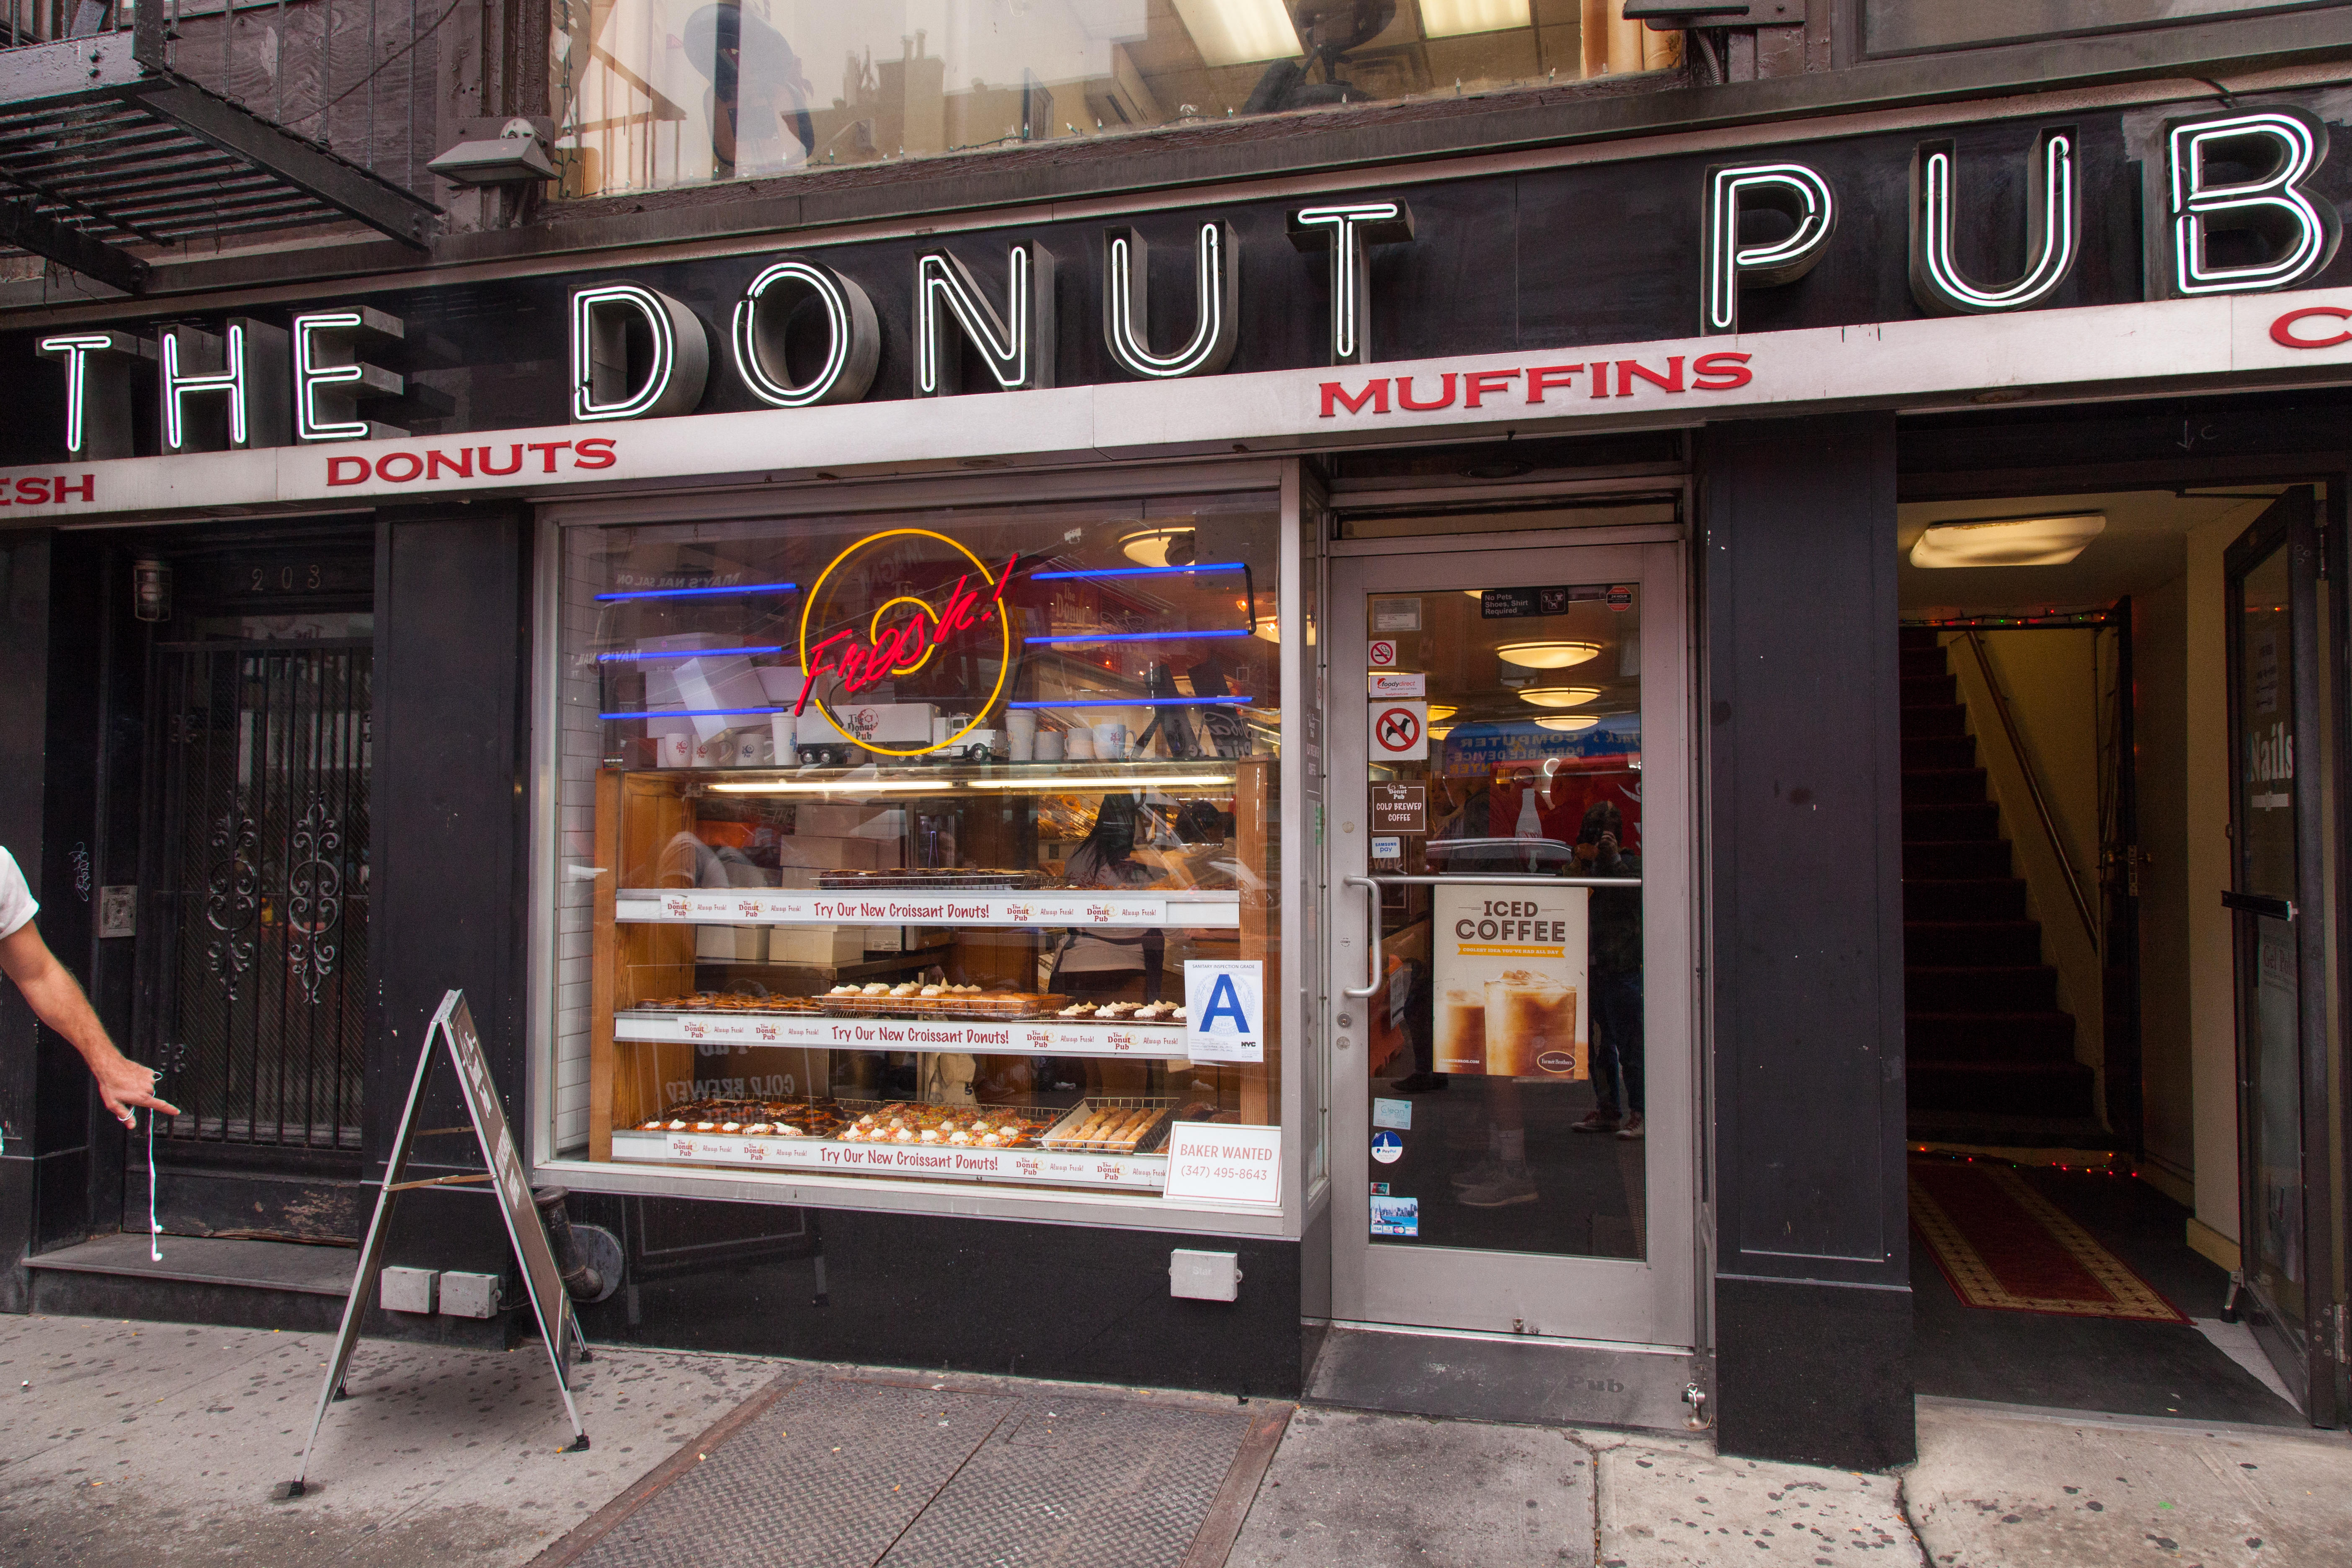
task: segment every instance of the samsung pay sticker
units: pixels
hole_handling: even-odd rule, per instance
[[[1192,1061],[1259,1062],[1264,1059],[1265,1035],[1263,961],[1186,961],[1184,965],[1187,1055]]]

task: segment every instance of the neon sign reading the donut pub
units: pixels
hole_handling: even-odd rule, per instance
[[[814,707],[835,731],[873,752],[911,757],[961,745],[967,734],[982,726],[1003,692],[1012,667],[1009,619],[1004,612],[1003,595],[1019,557],[1008,557],[1001,571],[993,571],[961,543],[928,529],[893,529],[869,535],[840,552],[820,574],[804,601],[798,637],[803,684],[793,710],[797,717]],[[993,689],[962,728],[942,740],[895,748],[850,732],[815,693],[823,676],[837,676],[843,694],[854,696],[885,680],[915,674],[943,647],[961,637],[985,639],[992,626],[998,645],[997,674]],[[938,603],[922,595],[900,594],[876,606],[863,620],[811,640],[811,626],[833,616],[818,614],[826,604],[826,585],[845,565],[876,546],[908,539],[929,540],[947,546],[970,562],[972,571],[959,575]]]

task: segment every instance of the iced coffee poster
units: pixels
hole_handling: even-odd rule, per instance
[[[1440,886],[1434,889],[1434,1072],[1578,1080],[1589,1077],[1586,1013],[1589,889],[1581,888]]]

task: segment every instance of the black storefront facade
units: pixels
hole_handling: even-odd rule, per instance
[[[44,900],[43,926],[123,1042],[194,1100],[194,1134],[158,1140],[158,1215],[167,1234],[285,1242],[352,1236],[425,1019],[463,986],[539,1173],[619,1243],[625,1280],[585,1316],[591,1334],[678,1345],[1293,1395],[1313,1380],[1364,1404],[1660,1426],[1699,1413],[1728,1451],[1881,1467],[1912,1454],[1906,1118],[1904,651],[1895,530],[1904,502],[2136,487],[2312,486],[2307,538],[2336,526],[2352,299],[2333,216],[2352,184],[2315,91],[2115,101],[1696,145],[1621,142],[1108,203],[1099,211],[639,246],[630,254],[225,291],[173,310],[76,305],[12,327],[5,486],[10,752],[0,830]],[[1519,897],[1533,851],[1447,863],[1440,840],[1575,842],[1557,776],[1624,784],[1643,834],[1649,1140],[1550,1139],[1592,1066],[1507,1069],[1398,1110],[1402,1072],[1441,1065],[1445,870]],[[147,1220],[146,1154],[94,1115],[69,1056],[12,1006],[0,1199],[10,1247],[31,1258]],[[1466,1230],[1422,1149],[1512,1159],[1510,1140],[1612,1152],[1611,1202],[1568,1216],[1510,1194]],[[17,1267],[7,1304],[304,1322],[290,1296]],[[495,1269],[503,1243],[463,1199],[415,1205],[394,1260]],[[2306,1245],[2301,1355],[2314,1390],[2339,1379],[2332,1249]],[[1597,723],[1478,719],[1603,664]],[[1450,620],[1528,656],[1444,684]],[[1193,978],[1244,977],[1239,1036],[1187,1044],[1212,1007]],[[1109,817],[1152,874],[1087,882]],[[2325,1087],[2305,1112],[2311,1171],[2342,1149]],[[1394,1370],[1439,1343],[1475,1373],[1437,1387]],[[2311,991],[2337,963],[2328,921],[2294,937]],[[1430,814],[1418,835],[1366,792],[1408,778]],[[2341,1236],[2320,1182],[2307,1188],[2297,1237]],[[2317,625],[2293,667],[2342,657],[2341,633]],[[1180,1175],[1191,1125],[1220,1168]],[[415,434],[366,426],[396,395]]]

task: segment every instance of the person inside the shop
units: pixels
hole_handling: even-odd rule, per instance
[[[1133,935],[1111,936],[1075,929],[1066,931],[1055,950],[1047,990],[1087,998],[1160,1000],[1166,938],[1162,930],[1153,927]],[[1158,875],[1134,855],[1138,834],[1139,801],[1134,794],[1121,791],[1104,795],[1089,832],[1067,858],[1063,879],[1073,889],[1131,889],[1150,886]],[[1088,1061],[1081,1066],[1090,1092],[1129,1094],[1147,1091],[1136,1074],[1148,1070],[1143,1063]],[[1055,1064],[1066,1071],[1078,1063],[1066,1058]]]
[[[1572,1129],[1585,1133],[1614,1132],[1620,1139],[1642,1139],[1645,1101],[1641,889],[1600,888],[1590,893],[1588,982],[1593,1084],[1598,1104]],[[1614,802],[1600,801],[1586,809],[1574,851],[1579,875],[1639,878],[1642,858],[1622,849],[1622,812]]]
[[[18,866],[7,850],[0,847],[0,969],[11,979],[40,1021],[79,1050],[97,1081],[105,1108],[128,1129],[137,1128],[136,1108],[144,1107],[164,1115],[179,1116],[178,1108],[154,1096],[158,1075],[152,1069],[130,1060],[114,1046],[74,976],[49,952],[33,921],[39,909]]]

